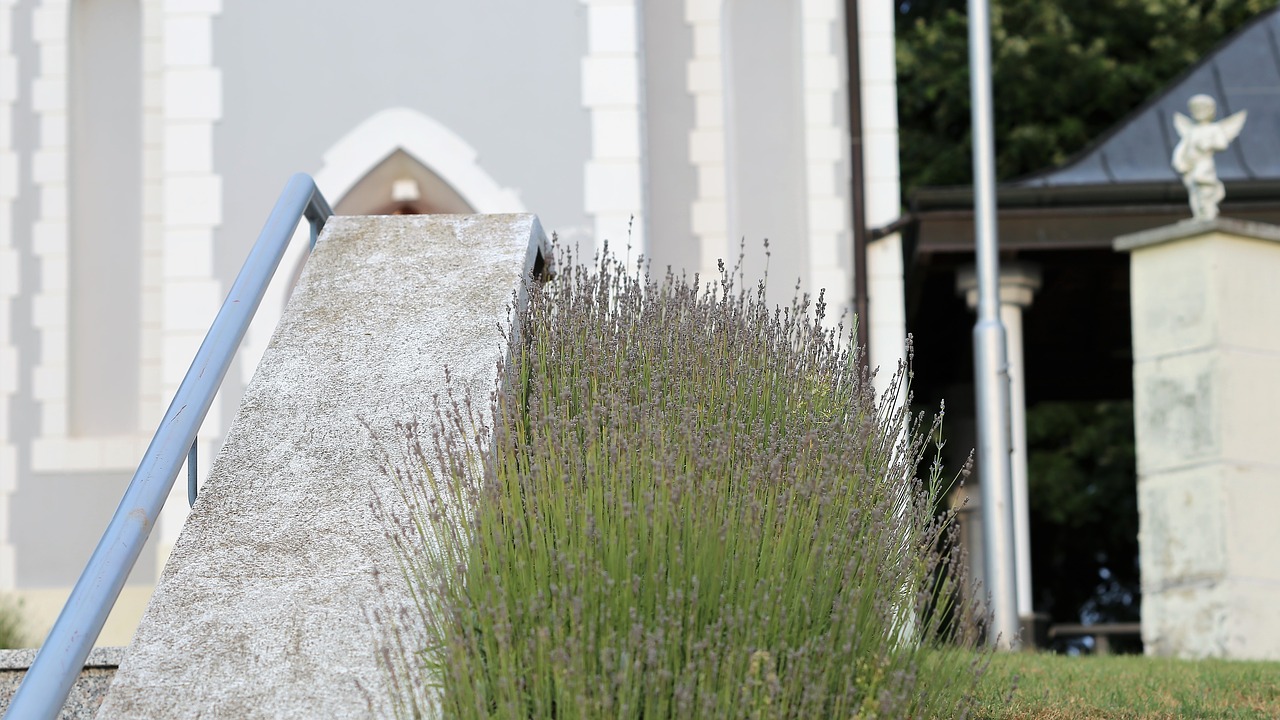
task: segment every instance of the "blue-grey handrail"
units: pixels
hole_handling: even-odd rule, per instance
[[[278,267],[296,227],[304,216],[311,222],[311,248],[332,211],[310,176],[298,173],[291,178],[277,202],[198,351],[105,532],[6,712],[5,718],[54,718],[58,715],[154,525],[193,442],[252,319]]]

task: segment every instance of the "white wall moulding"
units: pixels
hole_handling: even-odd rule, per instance
[[[93,438],[38,438],[31,443],[31,455],[32,469],[38,472],[86,472],[129,471],[136,468],[147,447],[147,439],[136,435]]]
[[[873,0],[857,0],[859,27],[858,47],[861,78],[861,94],[866,222],[869,228],[883,227],[901,215],[895,45],[894,40],[894,4]],[[871,300],[867,319],[870,343],[870,366],[882,368],[874,381],[881,392],[904,355],[906,337],[901,235],[895,233],[867,244],[866,268]]]
[[[67,401],[67,320],[65,310],[67,302],[67,219],[66,212],[67,144],[66,132],[45,132],[45,128],[66,127],[68,28],[68,9],[66,0],[43,0],[32,12],[32,33],[43,57],[58,57],[57,63],[43,63],[31,86],[31,102],[42,130],[38,147],[32,157],[32,177],[39,200],[40,211],[33,228],[33,250],[40,265],[42,285],[32,298],[30,319],[40,337],[40,358],[33,368],[33,395],[42,412],[38,435],[61,441],[66,437],[65,409]]]
[[[149,53],[145,60],[151,89],[147,98],[149,167],[155,167],[158,177],[148,177],[145,209],[147,224],[148,297],[159,302],[147,311],[145,325],[151,333],[143,342],[149,353],[143,362],[157,382],[146,390],[155,419],[161,416],[176,391],[220,305],[224,289],[214,269],[212,236],[223,220],[222,179],[213,164],[213,127],[222,117],[222,76],[212,59],[213,19],[222,12],[219,0],[152,0],[155,4],[145,23]],[[177,482],[158,522],[156,551],[162,565],[188,513],[184,483]],[[216,400],[205,420],[199,440],[201,480],[226,427]]]
[[[805,221],[809,250],[809,282],[814,291],[826,287],[828,301],[837,317],[852,310],[852,259],[849,253],[840,250],[851,242],[851,224],[848,187],[849,145],[845,114],[837,112],[836,107],[846,104],[842,81],[843,43],[835,40],[844,37],[844,14],[830,0],[802,0],[800,6],[801,30],[801,50],[804,56],[804,97],[806,205]]]
[[[171,15],[165,18],[163,24],[163,64],[173,66],[212,67],[212,54],[211,13],[197,13],[188,15]]]
[[[645,225],[644,174],[642,159],[643,96],[640,58],[638,52],[642,33],[639,0],[581,0],[586,7],[587,53],[581,64],[582,104],[591,115],[592,153],[584,167],[584,210],[592,219],[596,246],[607,240],[617,249],[629,242],[633,252],[646,252]]]
[[[145,434],[164,413],[167,398],[162,380],[163,356],[163,331],[161,318],[164,296],[165,254],[164,215],[164,176],[166,172],[195,172],[211,168],[212,136],[202,137],[198,135],[173,136],[164,121],[163,74],[166,39],[163,0],[143,0],[143,77],[142,289],[140,407],[141,428]],[[171,157],[178,153],[189,159],[185,167],[171,167]],[[199,40],[189,35],[183,40],[198,45]],[[179,145],[189,150],[175,152]]]

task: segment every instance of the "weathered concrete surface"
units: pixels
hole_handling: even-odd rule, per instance
[[[91,720],[102,703],[112,678],[126,650],[121,647],[98,647],[91,650],[84,666],[58,716],[60,720]],[[24,649],[0,650],[0,713],[7,711],[10,702],[24,678],[37,652],[36,648]]]
[[[1280,548],[1280,526],[1274,511],[1280,504],[1280,469],[1275,452],[1280,426],[1280,282],[1280,227],[1222,219],[1186,222],[1116,239],[1116,248],[1131,251],[1135,421],[1140,522],[1143,640],[1149,655],[1280,660],[1280,564],[1274,560]]]
[[[537,219],[530,215],[336,217],[330,220],[250,385],[223,448],[175,548],[99,716],[103,718],[362,717],[387,714],[385,677],[376,655],[385,634],[371,620],[375,607],[392,612],[410,601],[384,527],[370,506],[375,494],[392,503],[395,493],[378,470],[377,447],[360,418],[389,437],[396,421],[431,413],[433,395],[443,391],[446,364],[456,384],[487,398],[494,385],[497,362],[506,350],[500,333],[513,293],[534,268],[538,252],[550,253]]]

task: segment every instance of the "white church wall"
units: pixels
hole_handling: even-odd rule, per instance
[[[693,50],[687,67],[687,89],[695,98],[695,119],[688,138],[689,163],[696,169],[697,185],[691,206],[691,227],[700,249],[699,271],[714,277],[719,259],[732,266],[745,239],[747,284],[754,287],[764,268],[762,240],[770,238],[770,303],[789,303],[798,278],[803,292],[814,294],[825,287],[833,318],[851,306],[852,257],[848,249],[851,221],[847,196],[849,144],[843,97],[843,16],[839,1],[812,0],[781,6],[771,3],[685,0],[685,16],[693,35]]]

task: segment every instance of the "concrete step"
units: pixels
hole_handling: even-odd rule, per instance
[[[432,413],[434,395],[443,393],[446,364],[458,390],[468,388],[479,398],[489,397],[505,347],[500,328],[508,322],[507,306],[549,248],[537,219],[532,215],[334,217],[328,222],[244,397],[229,434],[178,541],[98,718],[207,718],[362,717],[388,714],[386,678],[377,656],[385,632],[372,618],[375,609],[389,618],[412,603],[384,526],[371,507],[375,494],[396,506],[394,490],[378,470],[378,448],[362,421],[382,435],[393,438],[395,423]]]
[[[109,685],[125,652],[125,647],[99,647],[91,650],[83,668],[59,716],[60,720],[91,720],[103,701]],[[7,711],[10,702],[35,658],[37,648],[0,650],[0,715]]]

